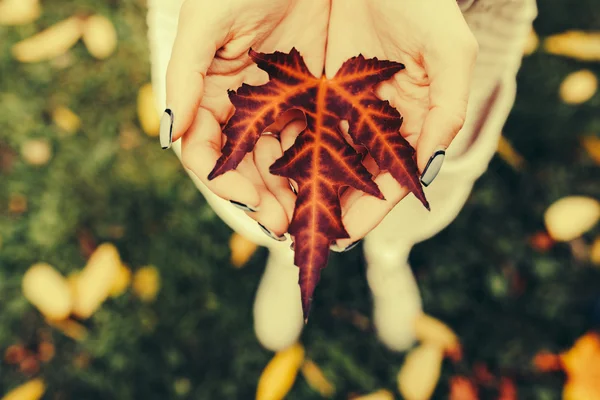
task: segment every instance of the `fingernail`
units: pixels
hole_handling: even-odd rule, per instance
[[[296,189],[290,180],[289,182],[288,180],[289,184],[289,185],[292,191],[296,196],[298,193]]]
[[[285,241],[286,239],[285,235],[278,236],[270,230],[263,225],[261,223],[257,222],[262,231],[268,236],[275,240],[280,241]]]
[[[252,207],[242,203],[233,200],[229,200],[231,204],[244,211],[251,212],[256,212],[258,211],[258,207]]]
[[[439,147],[433,154],[429,160],[422,174],[420,179],[422,184],[427,187],[431,184],[438,174],[442,166],[445,156],[445,147]]]
[[[359,240],[352,243],[345,248],[341,248],[337,243],[330,246],[330,249],[335,252],[341,253],[346,252],[352,249],[357,246],[360,242],[362,240]]]
[[[293,241],[290,245],[290,249],[293,251],[295,251],[295,244]]]
[[[170,148],[172,143],[173,123],[174,117],[173,113],[170,109],[166,109],[161,119],[160,124],[160,129],[159,133],[160,139],[160,143],[163,150]]]

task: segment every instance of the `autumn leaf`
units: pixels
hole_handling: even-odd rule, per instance
[[[243,85],[236,91],[229,91],[229,97],[236,110],[222,131],[227,138],[220,157],[208,178],[212,179],[237,167],[247,153],[251,152],[265,128],[273,124],[282,113],[292,109],[304,112],[307,125],[291,147],[270,168],[271,173],[292,179],[298,184],[298,194],[289,232],[294,237],[295,263],[300,269],[300,284],[305,320],[308,315],[313,293],[320,276],[320,270],[327,265],[330,245],[337,240],[350,237],[343,225],[339,195],[342,189],[350,187],[383,199],[383,195],[362,163],[363,158],[344,137],[339,127],[342,120],[349,121],[349,135],[354,144],[366,149],[382,171],[387,171],[429,208],[419,179],[414,150],[399,132],[403,118],[388,102],[379,100],[374,93],[376,85],[389,79],[404,68],[403,64],[375,59],[366,59],[361,55],[347,60],[333,79],[317,78],[310,73],[299,52],[293,48],[289,54],[279,52],[264,54],[250,50],[250,56],[259,68],[267,72],[270,80],[262,86]]]

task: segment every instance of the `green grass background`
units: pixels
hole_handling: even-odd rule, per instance
[[[45,0],[42,19],[21,27],[0,27],[0,197],[0,352],[13,343],[33,344],[46,323],[22,296],[20,287],[22,275],[32,263],[45,260],[66,274],[85,265],[78,238],[85,236],[117,244],[123,259],[134,268],[151,264],[161,269],[162,287],[156,303],[143,304],[130,293],[108,302],[86,323],[91,335],[78,343],[52,330],[57,356],[38,373],[50,385],[44,399],[253,399],[258,377],[272,354],[260,347],[253,335],[251,305],[267,255],[260,249],[245,268],[236,271],[229,263],[229,229],[209,208],[172,153],[160,151],[157,139],[146,137],[138,126],[136,111],[137,88],[149,81],[148,47],[146,41],[145,8],[143,0]],[[426,311],[448,323],[460,335],[466,355],[460,364],[445,363],[435,399],[447,398],[449,377],[456,374],[471,375],[475,363],[486,363],[494,374],[514,378],[522,399],[559,399],[564,378],[561,374],[538,374],[531,366],[531,357],[542,348],[559,351],[569,347],[577,337],[600,323],[600,269],[575,258],[567,245],[559,245],[543,255],[528,246],[527,236],[543,228],[543,212],[550,203],[564,195],[579,194],[600,198],[599,169],[580,147],[579,137],[600,133],[600,94],[581,106],[567,106],[558,99],[558,86],[567,73],[587,67],[600,76],[600,65],[538,53],[526,58],[519,74],[517,100],[504,133],[526,160],[525,169],[516,172],[496,157],[455,222],[438,236],[416,247],[410,260],[417,273]],[[364,393],[384,387],[396,392],[395,377],[404,355],[390,353],[368,332],[363,332],[345,320],[330,316],[335,306],[371,315],[371,305],[360,248],[334,257],[322,277],[309,324],[302,337],[309,356],[319,364],[338,389],[336,398],[347,399],[349,393]],[[103,62],[92,59],[80,42],[71,52],[72,66],[49,63],[22,65],[11,58],[10,45],[76,12],[96,12],[108,16],[118,28],[119,46],[115,55]],[[597,0],[542,0],[535,28],[542,37],[569,29],[600,30],[600,10]],[[19,154],[23,141],[43,137],[52,144],[53,157],[47,165],[35,168],[23,162]],[[84,125],[78,134],[66,138],[51,122],[50,111],[57,103],[67,105],[81,117]],[[0,361],[0,394],[28,379],[14,367]],[[8,198],[16,193],[28,198],[28,210],[19,216],[8,212]],[[288,399],[319,399],[300,377]],[[119,131],[133,130],[135,147],[124,150]],[[76,367],[73,361],[83,353],[92,359],[86,368]],[[482,388],[481,399],[495,398],[496,387]],[[523,294],[514,289],[515,276],[525,287]]]

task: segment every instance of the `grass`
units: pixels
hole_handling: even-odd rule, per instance
[[[137,89],[150,80],[143,1],[46,0],[42,19],[24,27],[0,27],[0,342],[0,351],[17,342],[33,347],[41,335],[51,335],[57,355],[38,372],[49,385],[45,399],[252,399],[260,373],[272,354],[259,347],[252,330],[251,306],[267,254],[261,249],[243,270],[230,266],[228,240],[231,231],[206,204],[172,153],[159,151],[158,141],[141,133],[136,114]],[[546,253],[538,252],[528,244],[529,235],[543,229],[543,213],[547,206],[564,195],[579,194],[600,198],[599,169],[581,148],[579,137],[600,132],[600,94],[578,107],[562,104],[556,93],[565,74],[585,67],[600,75],[600,65],[551,56],[539,51],[525,59],[518,78],[518,97],[504,133],[527,162],[518,172],[496,157],[485,176],[477,182],[469,201],[454,223],[433,239],[416,246],[410,261],[417,273],[426,311],[448,323],[460,336],[466,352],[460,364],[445,363],[435,398],[447,398],[449,379],[456,374],[469,375],[483,362],[495,375],[515,379],[521,399],[559,399],[565,377],[559,374],[541,374],[532,369],[531,358],[541,349],[560,351],[571,346],[575,339],[600,323],[600,270],[574,256],[569,245],[557,245]],[[309,354],[337,387],[338,399],[347,399],[349,393],[365,393],[382,387],[395,391],[395,377],[404,355],[390,353],[368,332],[363,332],[344,319],[332,318],[331,309],[341,307],[370,316],[370,301],[360,249],[334,257],[323,274],[309,325],[301,338]],[[107,241],[117,244],[123,259],[134,269],[153,264],[161,270],[162,288],[155,303],[142,303],[130,292],[106,303],[85,324],[91,334],[79,343],[48,327],[36,310],[23,298],[20,287],[22,275],[33,262],[46,261],[66,275],[85,265],[84,246]],[[116,54],[102,63],[91,58],[81,43],[59,62],[22,65],[11,58],[10,48],[15,42],[77,12],[97,12],[108,16],[116,25],[120,41]],[[569,29],[600,30],[600,12],[592,0],[576,2],[549,0],[541,4],[536,30],[543,36]],[[40,137],[51,143],[52,159],[41,168],[26,164],[19,153],[24,141]],[[67,136],[51,122],[50,111],[57,105],[66,105],[79,115],[84,123],[78,134]],[[5,362],[0,363],[0,394],[30,378]],[[300,377],[288,398],[308,400],[320,398]],[[27,200],[25,212],[9,212],[10,199],[18,194]],[[481,399],[494,398],[498,388],[494,385],[481,390]],[[583,238],[592,239],[599,229]]]

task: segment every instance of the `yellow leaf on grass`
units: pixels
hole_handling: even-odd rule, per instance
[[[517,152],[509,141],[501,134],[498,145],[497,152],[500,157],[515,170],[521,170],[525,163],[524,158]]]
[[[83,34],[84,22],[82,18],[74,16],[62,21],[33,36],[15,44],[12,48],[12,55],[19,61],[25,63],[31,63],[49,60],[66,53],[70,48],[74,46]]]
[[[548,207],[544,215],[545,224],[549,234],[554,240],[567,242],[576,239],[595,226],[600,218],[600,202],[594,198],[582,196],[567,196],[558,200]]]
[[[581,138],[583,146],[590,158],[592,158],[597,165],[600,165],[600,138],[593,136],[585,136]]]
[[[84,269],[80,272],[75,281],[75,301],[73,310],[76,315],[82,318],[88,318],[96,311],[109,295],[118,272],[121,265],[121,260],[118,251],[114,245],[108,243],[104,243],[96,248],[96,249],[90,257]]]
[[[46,386],[43,380],[38,378],[27,382],[16,388],[7,393],[1,400],[40,400],[46,390]]]
[[[335,393],[335,388],[331,382],[329,382],[322,371],[314,362],[310,360],[306,360],[303,364],[301,370],[302,374],[310,387],[319,393],[324,397],[332,397]]]
[[[586,102],[594,96],[598,87],[598,81],[596,76],[592,71],[585,69],[568,74],[564,79],[560,86],[559,93],[563,102],[567,104],[577,105]]]
[[[54,109],[52,113],[52,117],[54,124],[58,126],[61,130],[69,134],[73,134],[79,130],[81,126],[81,121],[79,117],[71,110],[63,106],[59,106]]]
[[[155,137],[159,135],[160,119],[158,114],[154,91],[152,85],[148,83],[143,86],[139,89],[137,101],[137,108],[138,116],[142,129],[148,136]]]
[[[66,318],[71,312],[73,305],[73,301],[68,283],[66,279],[50,265],[43,263],[38,263],[30,267],[23,277],[22,284],[22,290],[25,297],[47,318],[55,320],[60,320]]]
[[[38,0],[2,0],[0,3],[0,25],[22,25],[30,23],[38,19],[41,13],[41,8]]]
[[[50,160],[52,156],[52,150],[49,142],[45,139],[30,139],[23,142],[21,146],[21,154],[24,161],[28,164],[34,166],[41,166],[47,164]]]
[[[426,314],[420,314],[415,320],[415,334],[417,339],[424,343],[441,346],[444,350],[449,351],[459,346],[459,340],[455,333],[445,324],[439,320]]]
[[[109,57],[115,50],[117,46],[117,34],[114,26],[108,18],[100,15],[95,15],[88,18],[85,23],[82,39],[89,53],[94,57],[101,60]]]
[[[284,350],[277,352],[264,369],[258,383],[256,396],[256,400],[282,400],[291,389],[295,381],[298,372],[304,360],[304,349],[302,345],[297,343]]]
[[[231,254],[231,262],[235,267],[239,268],[246,264],[251,257],[255,252],[257,248],[257,245],[243,236],[239,234],[234,232],[231,236],[229,243]]]
[[[600,399],[600,335],[593,333],[588,333],[577,340],[573,347],[569,350],[561,355],[562,364],[567,375],[567,380],[563,392],[563,400],[571,400]]]
[[[66,320],[56,321],[48,320],[46,321],[49,325],[63,333],[66,336],[77,341],[84,340],[87,336],[88,332],[86,328],[82,325],[75,321],[71,319],[64,319]]]
[[[362,396],[352,398],[352,400],[394,400],[394,395],[390,391],[383,389],[372,393]]]
[[[126,266],[122,264],[119,268],[111,289],[110,293],[111,297],[117,297],[123,294],[126,290],[131,282],[132,278],[132,273],[130,269]]]
[[[148,302],[153,301],[160,289],[160,277],[158,269],[152,266],[147,266],[139,269],[134,273],[132,286],[134,293],[142,300]]]
[[[562,33],[547,37],[544,41],[544,49],[551,54],[569,57],[584,61],[600,61],[600,32],[569,31]]]
[[[425,343],[412,350],[407,356],[397,378],[399,391],[406,400],[426,400],[430,398],[439,380],[443,358],[443,349],[439,346]]]
[[[590,260],[594,265],[599,266],[600,266],[600,236],[597,236],[594,240],[590,250]]]

